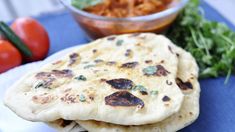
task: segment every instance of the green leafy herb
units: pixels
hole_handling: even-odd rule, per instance
[[[78,75],[80,76],[74,78],[77,80],[87,81],[86,80],[88,79],[83,75]]]
[[[34,88],[36,89],[44,86],[44,83],[42,82],[38,82]]]
[[[34,87],[36,89],[40,88],[51,89],[48,85],[49,84],[43,81],[40,81],[38,82],[37,83]]]
[[[154,90],[150,91],[150,94],[153,95],[157,95],[158,93],[158,91],[157,90]]]
[[[143,69],[143,73],[146,75],[152,75],[156,73],[157,71],[157,67],[155,66],[149,66]]]
[[[85,102],[86,100],[85,96],[82,94],[80,94],[79,97],[79,99],[81,102]]]
[[[104,0],[72,0],[71,2],[72,6],[73,6],[79,9],[83,9],[88,7],[96,5],[102,2]]]
[[[94,64],[91,64],[84,66],[84,69],[88,69],[92,67],[96,67],[95,66]]]
[[[117,40],[116,44],[117,46],[121,46],[123,44],[124,40]]]
[[[132,90],[134,91],[147,92],[147,89],[142,85],[137,85],[133,87]]]
[[[225,24],[217,22],[210,21],[205,19],[203,15],[203,11],[199,7],[199,0],[191,0],[185,9],[181,13],[171,28],[167,31],[166,35],[175,43],[190,52],[195,58],[200,68],[200,78],[217,77],[221,75],[227,75],[227,79],[225,81],[226,84],[231,74],[235,72],[235,33],[228,28]]]

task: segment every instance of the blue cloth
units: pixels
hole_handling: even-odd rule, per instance
[[[200,108],[200,115],[196,122],[181,131],[184,132],[235,132],[235,78],[233,75],[227,85],[224,85],[224,77],[217,78],[211,79],[200,80],[201,89]],[[49,55],[63,49],[73,46],[85,43],[87,42],[86,36],[81,29],[75,22],[71,15],[67,12],[63,12],[61,13],[48,15],[37,18],[45,27],[49,33],[51,41],[51,46],[50,50]],[[226,23],[229,27],[235,31],[235,27],[215,10],[206,3],[202,2],[201,6],[205,11],[206,18],[212,20]]]

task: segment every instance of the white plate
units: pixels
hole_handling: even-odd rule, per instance
[[[43,61],[42,61],[31,63],[17,67],[7,72],[0,75],[0,132],[55,132],[55,130],[49,127],[45,124],[43,123],[33,122],[27,121],[19,117],[9,109],[3,105],[3,102],[2,102],[4,94],[7,88],[8,88],[16,81],[26,73],[26,72],[34,70],[47,63],[57,59],[63,56],[71,51],[75,48],[78,48],[80,45],[79,46],[71,47],[56,53],[50,56]]]

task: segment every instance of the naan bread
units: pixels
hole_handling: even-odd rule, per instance
[[[175,82],[177,71],[178,59],[173,48],[171,48],[172,43],[168,39],[161,35],[145,34],[133,34],[127,35],[113,36],[97,40],[76,50],[63,58],[58,58],[58,60],[41,68],[35,72],[31,73],[13,85],[7,92],[5,98],[5,104],[20,117],[33,121],[42,121],[47,122],[54,121],[61,118],[67,120],[94,120],[124,125],[137,125],[153,123],[160,121],[179,111],[183,100],[184,96]]]
[[[182,49],[181,48],[177,48],[176,52],[179,56],[179,60],[178,71],[176,81],[179,86],[181,89],[185,96],[182,106],[179,112],[175,114],[160,122],[149,125],[133,126],[123,126],[107,123],[95,121],[76,121],[77,123],[90,132],[174,132],[179,130],[189,125],[196,120],[199,114],[199,102],[200,90],[200,86],[197,79],[198,77],[198,67],[194,58],[188,53]]]
[[[149,125],[133,126],[123,126],[107,123],[95,121],[76,121],[77,123],[77,127],[79,127],[79,123],[83,127],[90,132],[146,132],[174,132],[179,130],[189,125],[194,121],[196,120],[199,114],[199,105],[200,87],[197,79],[198,77],[198,68],[196,63],[193,57],[188,53],[180,48],[177,48],[176,52],[179,56],[179,60],[177,78],[178,85],[182,88],[181,89],[185,96],[185,98],[181,108],[179,112],[171,116],[164,120],[164,121]],[[71,132],[69,131],[61,131],[57,129],[60,132]],[[55,121],[54,124],[58,124]],[[79,132],[79,130],[76,131]]]
[[[197,80],[198,74],[198,68],[196,63],[193,57],[188,53],[180,48],[176,48],[176,52],[179,56],[179,60],[177,77],[178,79],[177,81],[180,86],[182,91],[185,95],[184,104],[183,102],[181,110],[177,113],[171,116],[167,119],[160,123],[156,123],[151,125],[131,127],[122,127],[120,126],[107,123],[103,123],[95,121],[76,121],[81,124],[85,127],[90,131],[100,132],[109,131],[120,131],[118,132],[127,131],[154,131],[171,132],[176,131],[190,124],[198,117],[199,113],[199,100],[200,88],[199,84]],[[190,84],[191,83],[193,89],[190,88]],[[189,84],[187,85],[181,85],[183,84]],[[58,124],[55,121],[54,124]],[[186,83],[187,81],[190,82],[190,83]],[[67,131],[62,131],[65,132],[69,132]],[[77,123],[77,127],[79,126]],[[150,127],[147,129],[145,128]],[[56,129],[59,131],[61,130]]]
[[[62,119],[58,119],[58,120],[51,122],[45,123],[49,126],[52,127],[58,131],[59,132],[83,132],[87,131],[74,121],[67,121]]]

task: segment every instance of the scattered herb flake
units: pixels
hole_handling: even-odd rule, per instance
[[[96,63],[101,63],[105,61],[101,59],[97,59],[93,61]]]
[[[115,65],[117,63],[114,61],[110,61],[105,64],[112,66],[110,65]]]
[[[87,61],[85,61],[81,63],[85,64],[88,64],[90,62]]]
[[[44,86],[44,83],[42,82],[38,82],[34,88],[36,89]]]
[[[95,66],[94,64],[91,64],[84,66],[84,69],[88,69],[92,67],[96,67]]]
[[[85,102],[86,100],[85,96],[82,94],[80,94],[79,97],[79,99],[81,102]]]
[[[143,73],[146,75],[154,75],[157,71],[157,67],[155,66],[149,66],[143,69]]]
[[[78,75],[80,76],[74,78],[77,80],[87,81],[86,80],[88,79],[83,75]]]
[[[150,95],[157,95],[159,92],[156,90],[152,90],[151,92],[150,90]]]
[[[121,46],[123,44],[124,40],[117,40],[116,44],[117,46]]]
[[[142,85],[136,85],[134,88],[134,90],[145,91],[147,91],[147,89]]]
[[[51,89],[49,86],[51,82],[50,81],[46,82],[45,81],[41,81],[37,83],[34,87],[36,89],[40,88]]]
[[[143,95],[147,95],[148,93],[146,88],[142,85],[136,85],[131,89],[134,91],[138,91]]]

